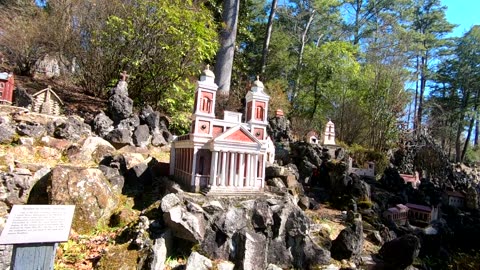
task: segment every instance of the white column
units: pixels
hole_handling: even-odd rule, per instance
[[[238,185],[239,187],[243,187],[244,185],[244,178],[243,180],[244,175],[245,165],[245,161],[244,159],[245,155],[244,153],[240,153],[239,171],[238,180]]]
[[[234,152],[230,153],[230,163],[229,165],[230,169],[228,182],[229,186],[235,186],[235,162],[236,164],[235,155],[237,153],[232,153]]]
[[[268,154],[265,154],[262,160],[263,162],[262,161],[262,166],[261,170],[262,172],[261,176],[262,180],[261,185],[262,189],[264,188],[265,184],[265,175],[266,161]]]
[[[246,174],[245,185],[247,188],[250,184],[251,174],[251,156],[250,154],[246,154]]]
[[[212,152],[211,168],[210,173],[210,181],[209,181],[211,186],[216,186],[217,169],[218,163],[218,153],[219,152],[216,151]]]
[[[256,186],[257,177],[258,165],[258,154],[255,154],[253,157],[253,178],[252,176],[253,180],[251,186],[254,187]]]
[[[221,176],[221,186],[223,187],[225,186],[226,174],[226,162],[227,162],[226,158],[228,153],[226,152],[221,152],[222,157],[222,161]]]
[[[196,177],[196,172],[197,156],[198,150],[196,147],[189,151],[189,156],[190,154],[190,153],[193,149],[193,157],[191,162],[190,165],[191,170],[190,171],[192,175],[191,176],[191,186],[195,186],[194,187],[195,192],[199,192],[200,184]]]

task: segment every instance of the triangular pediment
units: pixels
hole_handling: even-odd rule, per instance
[[[261,142],[250,133],[244,126],[240,125],[233,127],[223,133],[213,140],[216,142],[221,141],[233,141],[241,143],[250,143],[261,144]]]

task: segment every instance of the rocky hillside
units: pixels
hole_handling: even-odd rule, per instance
[[[445,161],[432,142],[408,145],[424,146],[400,148],[392,157],[392,162],[379,180],[348,173],[346,150],[336,147],[324,147],[303,142],[292,142],[288,122],[284,117],[273,118],[269,132],[276,141],[276,161],[266,168],[267,185],[264,194],[253,196],[208,196],[184,192],[168,175],[169,146],[172,136],[168,130],[168,118],[148,107],[143,108],[138,114],[134,113],[125,82],[121,82],[111,93],[105,112],[99,112],[86,121],[78,116],[51,116],[33,113],[22,107],[0,106],[0,229],[4,225],[13,204],[76,204],[70,240],[59,245],[55,269],[318,269],[448,269],[452,266],[462,269],[478,269],[479,257],[470,250],[478,250],[480,241],[476,170],[460,165],[452,166]],[[384,218],[384,210],[401,203],[413,203],[440,208],[439,219],[422,226],[415,224],[398,225]],[[426,172],[431,172],[416,189],[404,181],[399,173],[411,168],[412,164],[423,166]],[[458,208],[440,204],[444,187],[467,193],[466,207]],[[9,264],[11,246],[0,246],[0,269],[6,269]],[[439,162],[427,163],[435,156]],[[443,167],[442,174],[432,172]]]

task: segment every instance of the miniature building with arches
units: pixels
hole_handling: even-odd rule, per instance
[[[326,125],[324,136],[323,145],[336,145],[335,140],[335,129],[334,124],[330,119]]]
[[[307,133],[305,137],[305,141],[306,141],[311,144],[319,144],[318,135],[318,133],[312,130]]]
[[[14,79],[13,74],[9,73],[3,72],[1,73],[0,74],[0,103],[2,103],[11,104],[12,102],[13,93],[14,89]]]
[[[263,192],[265,183],[265,169],[266,161],[271,159],[272,149],[266,133],[268,104],[270,98],[264,91],[263,83],[257,79],[246,96],[246,122],[242,123],[242,113],[225,111],[223,119],[216,119],[215,115],[216,93],[218,87],[214,82],[214,73],[207,67],[200,77],[197,85],[191,129],[189,134],[178,137],[172,142],[170,160],[170,174],[185,188],[193,192],[203,192],[209,194],[243,194]]]
[[[366,162],[361,166],[357,164],[357,166],[354,165],[354,161],[352,157],[348,157],[348,174],[353,173],[359,176],[374,177],[375,177],[375,163],[373,162]]]

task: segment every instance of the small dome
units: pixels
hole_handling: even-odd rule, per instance
[[[210,70],[210,65],[207,65],[205,71],[204,69],[201,75],[204,76],[208,77],[215,78],[215,77],[214,73]]]
[[[253,87],[261,88],[264,88],[264,84],[259,80],[259,76],[257,76],[257,80],[255,82],[254,80]]]

